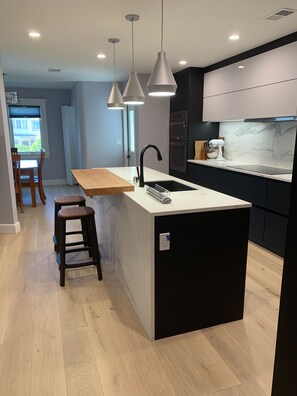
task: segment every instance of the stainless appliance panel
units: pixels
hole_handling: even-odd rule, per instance
[[[181,172],[186,173],[187,169],[187,142],[185,141],[171,141],[170,144],[170,169],[173,170]]]
[[[185,111],[181,112],[171,113],[170,118],[170,139],[173,140],[187,140],[188,136],[188,112]]]

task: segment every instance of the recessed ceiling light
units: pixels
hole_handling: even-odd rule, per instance
[[[29,32],[28,35],[33,38],[39,38],[40,37],[40,33],[36,32]]]
[[[244,69],[244,66],[243,65],[239,65],[238,68],[240,69]]]
[[[237,34],[233,34],[229,36],[229,40],[234,40],[232,41],[237,40],[241,37]]]
[[[186,60],[183,60],[179,61],[180,66],[181,65],[183,65],[187,64],[187,61]]]
[[[106,55],[102,53],[98,53],[100,54],[97,54],[97,58],[102,59],[106,58]]]

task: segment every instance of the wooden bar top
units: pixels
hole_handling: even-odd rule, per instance
[[[130,184],[125,180],[119,177],[105,168],[100,168],[96,169],[78,169],[72,170],[72,172],[77,181],[87,196],[102,195],[106,195],[119,194],[125,192],[134,191],[134,185]]]

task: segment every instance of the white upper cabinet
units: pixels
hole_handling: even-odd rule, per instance
[[[297,79],[297,42],[292,43],[253,57],[245,60],[244,63],[244,67],[242,75],[241,89],[246,89],[275,83],[293,79]]]
[[[244,119],[255,118],[275,117],[292,116],[297,114],[297,79],[295,80],[287,81],[254,88],[241,91],[240,106],[240,118]]]
[[[204,75],[204,92],[203,96],[206,97],[217,95],[224,93],[232,92],[237,91],[241,89],[241,83],[242,73],[244,69],[240,69],[237,67],[243,63],[239,62],[210,72],[209,72]]]
[[[203,103],[203,121],[221,121],[236,120],[240,118],[240,97],[241,91],[236,92],[228,93],[222,95],[218,95],[204,98]]]
[[[204,80],[203,121],[216,121],[271,117],[290,116],[297,115],[297,41],[242,61],[205,74]],[[237,66],[245,66],[241,69]]]

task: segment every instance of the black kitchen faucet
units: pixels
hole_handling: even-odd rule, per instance
[[[139,187],[144,187],[144,175],[143,164],[143,160],[144,154],[147,149],[151,147],[155,149],[157,153],[158,162],[162,160],[162,156],[157,146],[151,144],[147,144],[142,150],[140,156],[140,165],[139,182]]]

